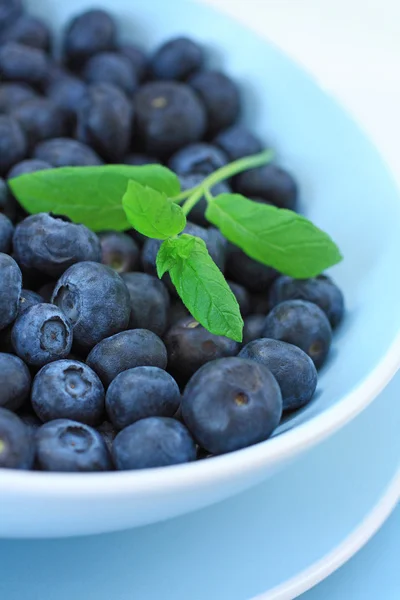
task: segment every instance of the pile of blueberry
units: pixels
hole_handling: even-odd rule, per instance
[[[242,103],[237,85],[223,73],[207,69],[202,46],[185,38],[170,40],[149,56],[133,44],[119,44],[114,17],[97,9],[80,14],[69,23],[64,32],[62,62],[52,58],[52,36],[47,24],[25,12],[19,0],[0,1],[0,268],[0,467],[49,471],[94,471],[134,469],[172,465],[229,452],[266,440],[277,427],[283,415],[307,405],[317,387],[317,371],[325,362],[332,342],[332,331],[343,318],[343,294],[327,275],[307,280],[295,280],[255,261],[230,244],[205,221],[202,202],[192,211],[186,231],[203,239],[238,300],[245,323],[243,344],[210,333],[191,317],[175,293],[170,279],[158,280],[154,261],[161,242],[147,239],[133,231],[95,233],[61,215],[43,213],[27,216],[12,195],[6,180],[25,173],[60,167],[123,163],[138,165],[160,162],[167,165],[179,175],[183,190],[192,187],[213,171],[231,161],[263,150],[259,139],[239,123]],[[244,172],[228,183],[219,184],[217,192],[233,189],[257,201],[297,210],[297,186],[290,174],[274,164]]]

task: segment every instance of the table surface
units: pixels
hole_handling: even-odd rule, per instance
[[[400,132],[400,120],[397,115],[400,104],[400,80],[398,76],[398,66],[400,58],[400,38],[398,34],[400,19],[400,3],[396,0],[245,0],[203,0],[236,17],[271,40],[311,72],[323,87],[328,90],[348,109],[378,146],[400,185],[400,153],[397,148]],[[379,532],[361,552],[325,581],[302,596],[302,600],[398,600],[400,596],[400,571],[396,563],[400,550],[400,506]],[[257,12],[248,9],[257,6]]]

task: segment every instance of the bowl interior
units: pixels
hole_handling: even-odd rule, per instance
[[[304,71],[265,40],[223,15],[199,3],[185,0],[112,0],[96,0],[96,7],[103,7],[113,12],[119,22],[121,38],[151,49],[170,37],[182,34],[198,39],[209,51],[209,66],[221,67],[239,82],[244,100],[244,119],[252,129],[277,151],[279,162],[293,172],[300,185],[302,208],[307,216],[328,232],[338,244],[344,256],[343,263],[332,270],[332,274],[344,291],[347,308],[346,320],[336,333],[331,358],[321,373],[318,391],[314,401],[302,411],[284,422],[278,430],[278,434],[316,417],[343,399],[345,395],[354,390],[384,357],[400,331],[400,312],[397,305],[400,285],[395,269],[400,251],[400,204],[397,190],[378,153],[349,116]],[[28,0],[29,10],[45,19],[59,32],[70,17],[94,5],[88,0]],[[256,4],[249,4],[249,10],[257,10]]]

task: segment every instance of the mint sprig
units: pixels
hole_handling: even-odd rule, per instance
[[[28,213],[52,212],[56,214],[65,215],[75,222],[82,223],[94,231],[113,229],[119,231],[127,230],[131,227],[121,202],[130,180],[151,188],[172,198],[180,193],[180,184],[176,175],[168,169],[160,165],[131,166],[127,165],[105,165],[89,167],[66,167],[45,170],[19,176],[9,181],[13,194]]]
[[[243,321],[238,303],[227,283],[222,273],[209,255],[205,242],[199,238],[188,234],[184,234],[176,238],[169,239],[163,242],[157,256],[157,271],[160,278],[168,271],[175,287],[184,304],[195,319],[208,330],[217,335],[222,335],[239,342],[242,342]]]
[[[92,167],[67,167],[23,175],[10,181],[11,190],[28,213],[51,212],[64,215],[97,231],[112,229],[122,231],[132,227],[147,237],[164,240],[156,260],[159,277],[168,272],[182,300],[196,320],[213,333],[241,341],[243,324],[237,302],[222,274],[211,258],[203,241],[187,234],[178,235],[185,229],[186,217],[203,196],[207,202],[206,218],[230,241],[238,246],[252,258],[295,278],[312,278],[342,259],[339,249],[329,236],[303,217],[293,212],[254,202],[238,194],[221,194],[214,199],[210,191],[216,184],[243,171],[264,165],[273,160],[273,151],[267,150],[253,156],[243,158],[221,168],[205,178],[201,184],[191,190],[181,192],[178,176],[160,165],[147,165],[139,167],[124,165],[112,165]]]
[[[150,187],[141,185],[136,181],[131,180],[123,197],[122,202],[128,221],[133,228],[145,236],[155,239],[165,240],[182,232],[186,225],[186,217],[181,207],[168,198],[164,192],[160,192]]]
[[[252,258],[274,268],[284,274],[298,278],[308,278],[316,276],[329,267],[339,262],[342,258],[339,250],[328,235],[302,216],[292,211],[252,201],[238,194],[221,194],[209,202],[205,217],[219,229],[226,238],[239,247]]]
[[[208,195],[208,200],[210,199],[209,192],[215,185],[241,172],[265,165],[272,161],[274,154],[272,150],[266,150],[261,153],[240,159],[222,167],[204,179],[202,183],[194,189],[185,191],[178,196],[174,201],[179,201],[187,199],[183,206],[184,213],[188,215],[192,209],[201,198]]]

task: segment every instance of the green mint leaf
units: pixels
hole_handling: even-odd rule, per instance
[[[209,203],[206,213],[206,218],[219,229],[228,240],[239,247],[252,258],[275,269],[284,274],[297,278],[308,278],[317,276],[325,270],[339,262],[342,258],[339,249],[329,236],[305,218],[294,212],[255,202],[236,194],[221,194]]]
[[[161,165],[132,166],[126,165],[105,165],[89,167],[65,167],[37,172],[20,176],[9,181],[13,193],[28,213],[50,212],[68,216],[72,221],[82,223],[95,231],[107,229],[122,230],[129,229],[129,223],[122,205],[122,199],[130,179],[148,186],[171,197],[180,193],[180,184],[176,175]]]
[[[122,200],[123,207],[129,222],[135,230],[148,237],[163,240],[181,233],[186,225],[186,218],[180,206],[169,199],[165,193],[156,190],[150,187],[141,185],[135,181],[131,180],[128,184],[127,190]]]
[[[239,342],[242,341],[243,322],[237,301],[220,271],[210,256],[203,240],[187,234],[164,241],[157,256],[157,271],[160,278],[167,270],[175,287],[184,304],[195,319],[213,334],[225,336]]]

